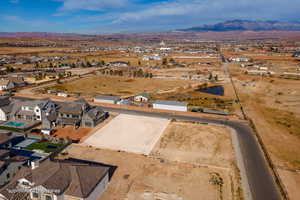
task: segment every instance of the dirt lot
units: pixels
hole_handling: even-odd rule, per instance
[[[289,193],[291,199],[300,199],[300,186],[299,182],[300,174],[295,171],[300,169],[300,150],[299,146],[300,140],[300,88],[299,86],[300,82],[296,80],[273,79],[267,78],[250,78],[252,79],[235,80],[236,85],[240,95],[242,103],[247,115],[253,120],[264,143],[278,171]],[[296,186],[298,190],[295,189]]]
[[[163,136],[152,152],[153,156],[174,161],[192,163],[192,164],[211,165],[226,167],[231,167],[232,163],[234,163],[234,156],[232,150],[230,131],[220,126],[214,126],[202,124],[196,124],[184,122],[172,122],[165,131]]]
[[[152,149],[169,123],[169,120],[165,119],[133,115],[120,114],[109,123],[89,137],[84,141],[84,145],[90,145],[97,148],[102,148],[107,149],[118,150],[149,155]]]
[[[93,128],[81,127],[75,130],[74,126],[65,126],[64,128],[60,127],[56,127],[54,128],[54,132],[53,136],[55,137],[62,138],[68,138],[74,140],[79,140],[83,137],[87,135],[92,129]]]
[[[230,137],[227,131],[223,132],[221,127],[205,125],[188,124],[180,122],[174,122],[169,126],[164,135],[150,156],[146,156],[124,152],[120,152],[93,148],[74,144],[68,147],[65,151],[69,153],[68,157],[72,157],[99,162],[115,166],[117,167],[108,187],[101,198],[101,200],[119,200],[123,199],[130,200],[152,200],[156,199],[171,200],[195,200],[204,199],[208,200],[225,199],[241,199],[241,192],[237,170],[232,163],[233,157],[233,150],[231,146]],[[199,131],[197,136],[195,129],[189,134],[186,130],[187,126],[194,128]],[[168,138],[173,131],[178,135],[183,132],[181,136]],[[213,179],[219,183],[223,182],[221,187],[217,184],[212,184]],[[224,167],[208,165],[208,163],[220,165]],[[188,134],[187,139],[183,139],[183,134]],[[211,159],[212,155],[221,154]],[[172,149],[176,151],[170,153]],[[159,150],[162,154],[158,155]]]
[[[145,92],[151,93],[160,90],[165,90],[172,89],[175,87],[182,87],[187,85],[192,82],[180,80],[170,80],[154,79],[134,78],[130,78],[111,76],[103,76],[99,75],[94,77],[86,78],[53,87],[52,89],[62,90],[71,93],[94,94],[102,94],[125,95],[130,95]]]

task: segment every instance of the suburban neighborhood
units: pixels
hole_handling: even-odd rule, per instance
[[[2,0],[0,7],[0,200],[300,200],[300,41],[299,3],[294,0],[282,1],[239,1],[157,0],[153,1],[101,0],[50,0],[46,1],[22,0]]]

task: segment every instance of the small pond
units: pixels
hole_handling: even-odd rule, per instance
[[[223,96],[224,94],[224,90],[223,86],[214,86],[210,87],[207,87],[209,88],[195,90],[195,91],[200,92],[211,94],[216,95]]]

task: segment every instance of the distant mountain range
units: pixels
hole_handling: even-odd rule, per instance
[[[261,21],[241,20],[230,20],[232,21],[228,21],[211,25],[206,25],[184,29],[178,30],[181,31],[200,31],[198,32],[209,31],[219,32],[230,31],[276,31],[274,30],[283,31],[300,31],[300,22],[295,21],[291,22],[271,21]]]

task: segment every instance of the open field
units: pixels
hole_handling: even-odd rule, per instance
[[[154,146],[167,126],[170,121],[166,119],[138,116],[121,114],[115,118],[109,123],[89,137],[84,141],[84,145],[90,145],[97,148],[102,148],[106,149],[119,150],[123,151],[143,154],[148,155],[151,151]]]
[[[131,95],[144,92],[152,93],[161,90],[167,90],[172,89],[176,87],[182,87],[188,85],[189,83],[193,83],[193,81],[174,80],[158,79],[131,78],[120,77],[112,76],[104,76],[98,75],[100,76],[89,77],[91,78],[85,78],[64,84],[58,85],[51,87],[53,89],[65,91],[69,93],[95,94],[102,94],[125,95]]]
[[[240,107],[239,106],[235,101],[236,99],[234,91],[230,83],[225,83],[223,84],[210,84],[209,87],[214,86],[222,86],[224,89],[224,96],[210,94],[202,92],[195,91],[195,88],[190,88],[182,90],[178,90],[175,92],[171,92],[152,95],[153,100],[154,99],[161,99],[174,100],[187,102],[189,104],[189,108],[191,109],[195,107],[200,107],[215,110],[219,110],[229,112],[233,114],[241,115]]]
[[[16,54],[33,53],[38,53],[42,52],[57,51],[69,50],[72,48],[62,48],[44,47],[34,47],[30,48],[26,47],[1,47],[0,50],[0,54],[8,55],[11,54]]]
[[[300,199],[300,194],[294,191],[293,187],[290,187],[291,183],[299,183],[300,174],[295,171],[300,169],[300,150],[299,146],[300,140],[300,88],[299,86],[300,82],[296,80],[291,80],[264,78],[248,78],[243,77],[243,80],[234,80],[245,111],[248,116],[252,119],[262,139],[264,144],[269,152],[277,170],[280,171],[280,176],[289,193],[291,199]],[[249,84],[243,84],[247,82]],[[299,189],[299,184],[297,186]]]

